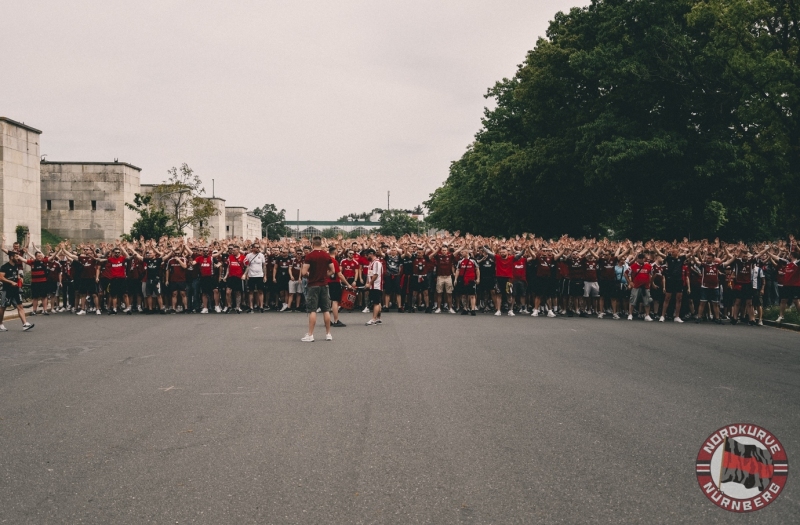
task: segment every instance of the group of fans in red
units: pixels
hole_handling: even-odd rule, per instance
[[[1,319],[7,308],[17,308],[25,331],[33,327],[23,311],[21,291],[25,269],[29,269],[33,316],[72,312],[78,315],[241,313],[303,311],[307,308],[308,267],[303,264],[311,250],[325,250],[332,261],[326,277],[333,326],[345,326],[339,318],[339,310],[373,312],[369,325],[381,324],[380,311],[508,315],[604,317],[682,322],[686,321],[762,325],[764,306],[780,305],[780,322],[787,307],[800,308],[800,248],[792,235],[786,240],[753,244],[700,240],[634,242],[567,238],[547,240],[527,234],[508,239],[456,234],[408,235],[397,238],[373,234],[352,239],[318,239],[246,240],[242,238],[218,240],[171,238],[74,245],[67,241],[41,249],[26,242],[3,248],[10,258],[0,269],[0,331],[6,331]],[[315,312],[328,305],[315,302]]]

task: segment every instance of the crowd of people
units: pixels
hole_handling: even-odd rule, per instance
[[[512,316],[526,314],[535,317],[575,316],[682,323],[686,321],[762,325],[764,306],[780,305],[780,322],[787,307],[800,308],[800,248],[792,235],[786,240],[753,244],[703,240],[645,241],[561,238],[549,241],[527,233],[509,239],[456,234],[407,235],[397,238],[373,234],[354,238],[219,239],[168,238],[73,244],[66,240],[55,246],[38,247],[25,242],[3,247],[10,259],[0,270],[0,330],[7,330],[1,321],[7,307],[18,309],[25,331],[33,327],[24,314],[20,292],[24,270],[28,268],[33,306],[29,316],[71,312],[77,315],[158,314],[229,314],[326,310],[307,296],[310,267],[304,263],[312,252],[325,251],[331,263],[325,276],[333,327],[345,327],[339,315],[343,310],[373,313],[368,325],[381,324],[380,311],[415,313]]]

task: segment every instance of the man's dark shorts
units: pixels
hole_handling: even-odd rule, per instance
[[[81,278],[78,280],[78,284],[77,288],[79,293],[86,294],[97,294],[97,281],[93,278]]]
[[[584,297],[584,280],[569,280],[569,295],[572,297]]]
[[[186,281],[176,282],[172,281],[174,282],[170,282],[169,287],[169,291],[172,292],[185,292],[187,288]]]
[[[684,286],[682,279],[666,279],[665,289],[666,293],[675,294],[679,293],[683,293]]]
[[[785,285],[780,287],[779,295],[781,300],[792,301],[796,299],[800,299],[800,286],[787,286]]]
[[[316,311],[318,307],[323,312],[330,312],[331,308],[331,301],[329,293],[329,289],[327,285],[323,286],[311,286],[306,289],[305,295],[307,312],[311,313]]]
[[[333,283],[329,283],[328,286],[329,292],[329,296],[332,302],[339,302],[341,298],[342,292],[342,287],[340,282],[335,282]]]
[[[242,279],[238,277],[231,277],[229,276],[226,281],[227,281],[227,288],[235,292],[239,292],[243,291]]]
[[[262,277],[254,277],[247,280],[247,290],[250,292],[264,291],[266,282],[265,284]]]
[[[112,297],[119,297],[127,292],[127,280],[122,278],[115,278],[110,280],[109,288],[109,292]]]
[[[371,305],[380,304],[382,303],[383,296],[383,292],[381,290],[371,289],[369,291],[369,300]]]
[[[555,294],[556,290],[556,280],[552,277],[538,277],[534,282],[534,291],[537,296],[544,297],[550,297]]]

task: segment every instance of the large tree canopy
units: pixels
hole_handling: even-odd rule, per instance
[[[492,235],[508,235],[530,230],[544,236],[617,234],[637,238],[711,237],[755,239],[799,229],[800,219],[800,130],[798,123],[800,88],[800,3],[796,0],[595,0],[590,6],[555,15],[545,38],[539,40],[513,78],[500,80],[487,94],[496,104],[485,112],[482,128],[461,159],[452,163],[448,179],[427,201],[430,222],[439,227]]]

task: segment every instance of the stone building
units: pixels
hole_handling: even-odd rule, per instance
[[[39,211],[40,201],[40,139],[41,131],[5,117],[0,117],[0,232],[6,236],[9,248],[17,238],[17,226],[27,227],[32,242],[38,246],[41,244],[41,220]],[[5,261],[6,256],[2,253],[0,260]]]
[[[242,237],[246,239],[256,239],[262,237],[261,228],[261,220],[251,212],[248,212],[246,207],[225,207],[225,221],[226,227],[225,238]]]
[[[140,168],[124,162],[67,162],[41,161],[41,227],[60,237],[66,238],[74,242],[95,242],[116,240],[124,233],[128,233],[138,217],[138,213],[126,207],[124,203],[133,203],[135,194],[140,191]]]

